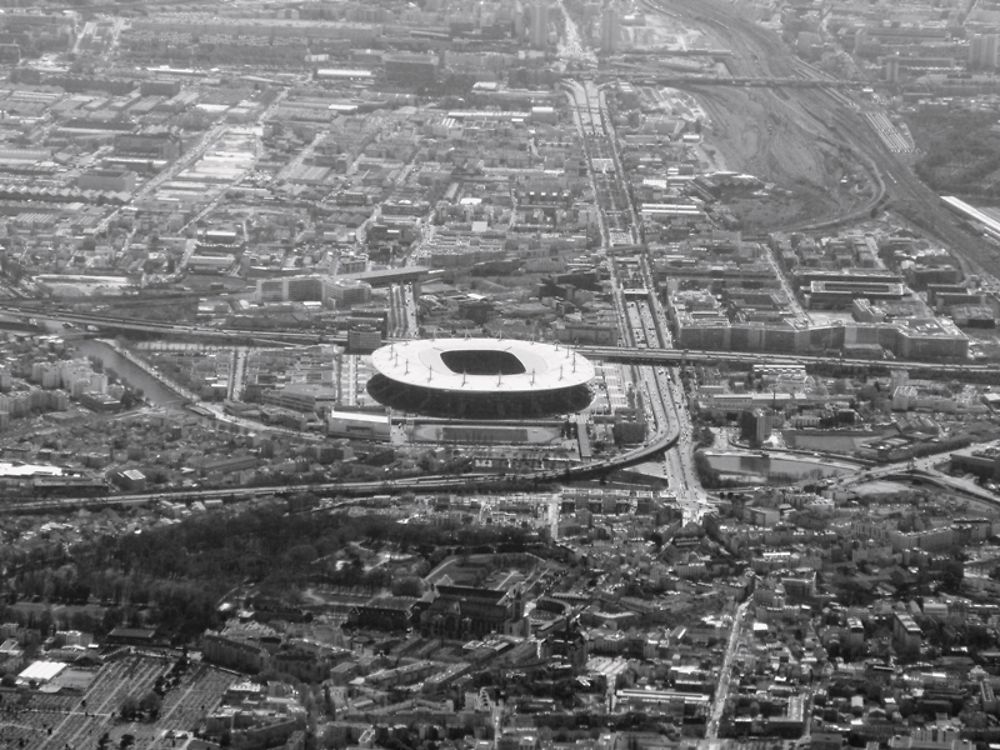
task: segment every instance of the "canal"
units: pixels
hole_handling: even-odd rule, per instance
[[[842,461],[834,461],[824,458],[808,458],[785,454],[720,452],[704,451],[705,458],[711,468],[728,478],[745,480],[754,483],[789,484],[804,480],[817,480],[848,472],[858,472],[861,466]]]
[[[70,342],[80,355],[94,358],[102,362],[106,370],[111,370],[125,383],[134,390],[141,390],[146,400],[152,405],[178,407],[183,405],[185,399],[166,385],[123,357],[111,346],[103,341],[95,339],[82,339]]]

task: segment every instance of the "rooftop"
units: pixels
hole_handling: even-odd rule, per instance
[[[23,683],[32,682],[47,682],[55,677],[68,666],[63,662],[39,660],[32,663],[18,675],[18,680]]]
[[[569,388],[588,383],[594,376],[593,364],[571,349],[554,345],[518,340],[472,338],[468,339],[431,339],[392,344],[375,351],[372,356],[373,366],[384,376],[395,381],[418,387],[469,392],[526,392]]]

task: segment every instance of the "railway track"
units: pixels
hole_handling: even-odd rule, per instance
[[[916,176],[910,167],[889,149],[846,91],[817,87],[786,89],[786,99],[799,102],[803,116],[832,123],[841,141],[847,144],[872,167],[880,182],[878,192],[869,209],[885,206],[953,251],[965,274],[974,274],[987,278],[995,287],[1000,269],[1000,255],[978,235],[966,229],[935,193]],[[669,5],[661,0],[641,0],[646,8],[708,29],[726,39],[732,54],[725,59],[732,77],[741,78],[808,79],[821,80],[826,74],[794,56],[775,33],[761,27],[732,4],[706,0],[670,0]],[[864,209],[840,217],[792,227],[803,231],[831,228],[864,218]]]

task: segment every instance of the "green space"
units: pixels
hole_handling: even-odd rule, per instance
[[[908,123],[918,149],[923,155],[915,165],[916,172],[931,188],[940,193],[989,198],[1000,198],[1000,128],[996,127],[997,122],[995,112],[954,111],[946,109],[925,109],[909,115]]]
[[[79,612],[74,624],[101,634],[120,623],[154,627],[184,643],[221,622],[217,606],[221,598],[239,586],[251,586],[262,595],[292,600],[306,587],[317,584],[365,588],[374,591],[408,581],[407,573],[424,572],[452,553],[523,549],[535,537],[521,528],[470,526],[457,519],[453,524],[406,523],[376,514],[321,513],[287,514],[280,506],[265,506],[238,513],[221,511],[188,518],[178,523],[137,534],[94,539],[66,550],[41,546],[27,554],[7,554],[4,564],[15,573],[8,579],[6,612],[0,606],[0,615],[39,623],[52,620],[51,606],[35,612],[42,605],[106,603],[104,614]],[[387,563],[389,552],[407,557],[406,565]],[[21,603],[32,603],[32,613],[18,608]]]

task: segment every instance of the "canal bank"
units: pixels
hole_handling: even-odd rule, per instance
[[[118,377],[132,389],[141,391],[146,401],[155,406],[182,408],[188,399],[167,384],[125,357],[110,343],[97,339],[82,339],[72,343],[81,356],[92,357],[101,362],[105,369],[113,371]]]
[[[782,454],[775,452],[762,452],[751,453],[736,451],[721,451],[705,450],[700,453],[709,468],[728,481],[750,484],[791,484],[802,481],[823,479],[841,474],[858,472],[865,468],[862,464],[841,460],[832,460],[827,457],[805,457],[793,454]]]

